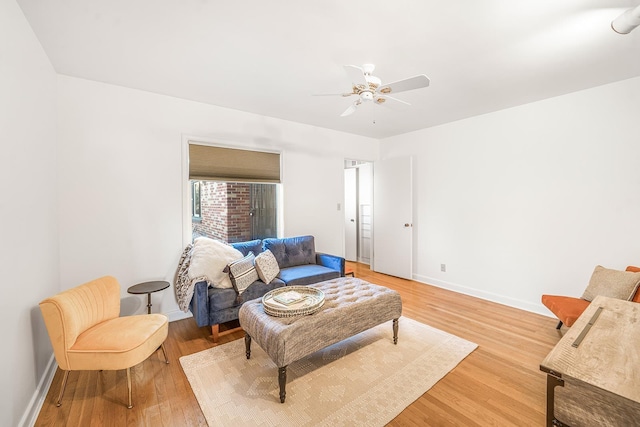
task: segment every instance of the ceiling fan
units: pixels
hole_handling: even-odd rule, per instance
[[[372,73],[375,68],[375,64],[365,64],[361,67],[350,65],[345,65],[344,67],[352,82],[352,91],[345,93],[316,95],[319,96],[337,96],[348,97],[356,94],[359,98],[340,115],[344,117],[353,114],[360,105],[367,102],[372,102],[379,105],[384,103],[388,100],[410,105],[408,102],[396,98],[390,95],[405,91],[417,89],[429,86],[430,80],[426,75],[422,74],[412,77],[383,85],[380,78],[372,75]]]

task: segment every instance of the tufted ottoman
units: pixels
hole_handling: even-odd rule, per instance
[[[401,315],[402,305],[399,293],[390,289],[369,283],[357,278],[343,277],[310,285],[323,291],[325,295],[325,305],[313,315],[282,318],[269,316],[264,311],[261,299],[257,299],[244,303],[239,312],[239,322],[245,333],[246,355],[250,359],[250,347],[253,338],[277,365],[281,403],[285,402],[286,372],[287,365],[323,348],[343,340],[387,321],[393,320],[393,341],[397,344],[398,328],[398,319]]]

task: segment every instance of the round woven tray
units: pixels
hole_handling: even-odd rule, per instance
[[[317,312],[324,304],[325,300],[324,293],[319,289],[308,286],[285,286],[268,292],[262,297],[262,301],[265,313],[275,317],[289,317],[307,315]],[[290,292],[295,292],[304,298],[300,301],[289,304],[278,303],[273,297],[281,297]]]

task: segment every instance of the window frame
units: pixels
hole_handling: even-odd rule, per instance
[[[191,188],[189,174],[189,144],[205,145],[216,147],[279,154],[280,162],[280,183],[276,184],[278,189],[276,192],[277,214],[277,234],[279,238],[285,235],[284,218],[284,187],[285,177],[284,162],[285,154],[280,150],[265,149],[260,147],[255,147],[244,146],[233,141],[216,138],[215,140],[187,135],[182,135],[182,196],[183,200],[182,223],[182,233],[183,247],[192,243],[192,221]]]

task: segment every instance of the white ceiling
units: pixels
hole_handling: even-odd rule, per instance
[[[17,0],[58,73],[147,91],[376,138],[382,138],[572,92],[640,75],[640,28],[626,36],[613,33],[609,22],[628,8],[638,6],[638,0],[483,0],[366,0],[225,0]],[[431,87],[395,95],[413,105],[393,107],[365,105],[350,117],[339,117],[355,98],[315,97],[311,94],[348,92],[351,86],[341,65],[375,63],[375,74],[385,83],[424,73],[431,78]]]

